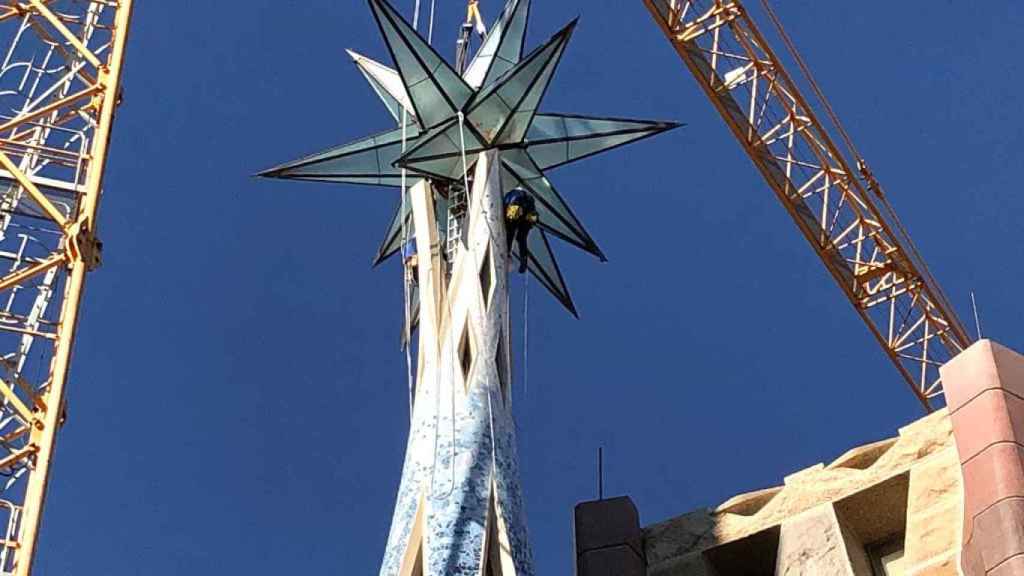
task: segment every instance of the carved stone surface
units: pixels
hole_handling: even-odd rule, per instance
[[[955,553],[928,564],[918,565],[907,569],[904,576],[960,576],[961,574],[958,568],[957,554]]]
[[[905,565],[909,576],[930,575],[956,576],[956,557],[959,550],[962,510],[962,491],[958,455],[952,447],[933,456],[912,469],[910,473],[906,536]]]
[[[704,568],[700,553],[786,523],[809,511],[834,503],[847,503],[855,497],[911,473],[907,526],[910,558],[907,564],[914,576],[921,574],[947,575],[949,563],[958,546],[960,486],[959,465],[948,412],[940,410],[901,429],[898,437],[852,449],[828,465],[819,464],[787,476],[784,485],[737,496],[712,510],[701,509],[645,528],[645,546],[649,575],[700,576]],[[866,534],[856,534],[856,541],[887,536],[862,527]],[[881,510],[878,518],[893,511]],[[798,546],[791,537],[788,546]],[[856,563],[863,570],[863,560]]]
[[[874,576],[871,560],[867,552],[864,547],[862,537],[855,532],[846,522],[842,517],[839,517],[839,527],[850,563],[850,570],[856,576]]]
[[[862,576],[853,572],[852,563],[834,509],[829,503],[783,522],[780,538],[776,572],[777,576]]]
[[[647,576],[718,576],[712,569],[708,567],[701,552],[696,552],[688,555],[671,558],[656,565],[648,565]]]
[[[648,565],[652,570],[662,564],[694,552],[699,552],[717,543],[716,527],[717,523],[711,512],[706,510],[698,510],[645,529],[645,546]]]

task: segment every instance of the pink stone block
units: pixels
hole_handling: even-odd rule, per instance
[[[998,444],[989,448],[963,465],[964,491],[965,534],[973,534],[972,526],[977,515],[999,502],[1014,497],[1024,497],[1024,447],[1016,444]]]
[[[988,573],[988,576],[1020,576],[1024,575],[1024,555],[1022,555],[1008,560]]]
[[[1024,357],[1005,347],[989,340],[980,340],[939,369],[943,380],[948,410],[953,413],[986,390],[1000,389],[1024,399]]]
[[[984,567],[989,573],[1005,565],[1010,558],[1024,557],[1024,498],[1012,498],[1001,502],[979,514],[975,519],[973,546],[981,557]],[[1006,572],[1010,574],[1024,575],[1024,573]]]
[[[951,415],[961,461],[968,462],[989,447],[1001,443],[1024,443],[1024,400],[1001,389],[991,389],[983,392]]]
[[[964,493],[964,541],[962,568],[965,576],[1024,576],[1024,357],[998,344],[988,341],[979,341],[942,367],[941,372],[953,429],[962,466]]]

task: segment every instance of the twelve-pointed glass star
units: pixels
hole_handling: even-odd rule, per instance
[[[396,129],[275,167],[260,174],[265,177],[401,187],[403,169],[436,182],[460,182],[464,175],[463,154],[472,167],[478,153],[492,149],[501,150],[503,192],[522,186],[536,198],[540,229],[529,237],[528,269],[573,315],[577,313],[547,239],[547,233],[605,260],[605,256],[543,172],[674,128],[677,123],[644,121],[539,113],[538,108],[576,25],[575,20],[527,56],[523,56],[530,0],[510,0],[462,77],[384,0],[368,0],[397,69],[393,69],[349,51],[356,64],[399,125]],[[399,251],[403,230],[411,229],[410,201],[402,201],[374,261],[375,265]]]

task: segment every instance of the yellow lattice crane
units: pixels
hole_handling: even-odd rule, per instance
[[[86,273],[99,265],[101,246],[95,230],[112,123],[120,97],[120,78],[133,0],[18,0],[0,5],[0,36],[4,45],[0,57],[0,575],[29,576],[32,568],[57,436],[66,416],[65,391]]]
[[[892,209],[882,189],[822,93],[767,0],[761,3],[808,83],[813,100],[804,95],[740,0],[643,0],[686,65],[780,201],[921,402],[929,409],[933,399],[943,396],[938,368],[970,343],[967,333]],[[820,111],[830,124],[821,122]]]

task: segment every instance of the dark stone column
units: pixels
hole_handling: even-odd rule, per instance
[[[646,576],[646,565],[643,555],[643,536],[636,507],[629,497],[611,499],[581,503],[576,506],[574,513],[574,535],[576,570],[576,576]]]

